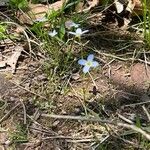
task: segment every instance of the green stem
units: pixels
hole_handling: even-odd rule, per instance
[[[96,82],[94,80],[90,72],[88,72],[89,75],[95,87],[97,88]]]

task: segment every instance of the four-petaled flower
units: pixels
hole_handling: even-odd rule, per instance
[[[45,17],[40,17],[42,18],[38,18],[33,21],[35,22],[46,22],[48,19]]]
[[[78,64],[83,65],[81,66],[85,66],[83,68],[83,72],[85,73],[89,72],[90,68],[92,67],[96,68],[95,67],[99,66],[99,63],[98,62],[93,60],[94,59],[94,55],[93,54],[89,54],[91,55],[88,55],[87,60],[83,59],[78,60]],[[77,24],[75,23],[71,20],[67,21],[65,23],[66,28],[71,29],[73,27],[77,28],[75,32],[69,32],[69,34],[76,35],[74,36],[80,38],[82,34],[89,32],[89,30],[82,31],[82,29],[80,28],[78,28],[80,24]],[[48,32],[48,36],[49,35],[52,37],[56,36],[58,34],[55,29],[52,31]],[[35,20],[33,21],[38,22],[44,22],[48,20],[46,17],[41,17],[43,18],[38,18]]]
[[[68,32],[71,34],[76,35],[74,36],[80,38],[82,34],[89,32],[89,30],[82,31],[82,29],[81,28],[77,28],[75,32]]]
[[[48,32],[48,36],[49,34],[52,38],[53,37],[59,33],[55,32],[57,31],[55,30]]]
[[[94,67],[94,68],[98,66],[100,64],[98,62],[93,60],[94,59],[94,55],[92,54],[90,54],[87,58],[87,60],[83,59],[78,60],[78,64],[85,66],[83,68],[83,72],[85,73],[89,72],[90,68],[93,67]]]
[[[78,28],[80,24],[77,24],[72,21],[73,20],[69,20],[65,22],[65,26],[67,29],[71,29],[73,27]]]

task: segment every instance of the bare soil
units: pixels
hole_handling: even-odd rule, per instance
[[[18,62],[15,74],[11,74],[9,70],[2,70],[0,74],[0,121],[1,125],[0,138],[0,149],[33,150],[86,150],[90,150],[94,146],[101,142],[110,150],[114,149],[118,150],[131,149],[129,148],[137,149],[141,146],[134,133],[123,134],[126,131],[113,125],[103,124],[96,122],[65,119],[60,119],[42,116],[42,114],[50,114],[74,116],[94,116],[103,119],[118,120],[118,113],[124,116],[135,123],[137,118],[140,118],[141,123],[144,127],[150,123],[141,106],[142,105],[131,105],[137,103],[146,102],[145,107],[150,111],[149,103],[150,99],[149,95],[150,79],[150,66],[146,62],[144,58],[144,52],[140,50],[144,47],[140,35],[134,32],[130,32],[117,26],[112,22],[108,25],[107,21],[104,25],[97,21],[96,24],[91,21],[88,27],[91,33],[97,33],[94,35],[90,34],[82,38],[90,41],[88,46],[84,48],[89,50],[91,53],[91,49],[95,49],[96,58],[100,65],[98,69],[91,72],[97,86],[95,90],[93,83],[88,75],[83,78],[81,73],[79,71],[73,74],[66,90],[52,93],[54,90],[47,76],[43,71],[43,59],[33,59],[26,55],[23,56]],[[20,126],[27,132],[22,136],[19,131],[18,126]],[[0,48],[5,51],[7,46],[5,45]],[[146,51],[147,60],[149,56],[149,51]],[[27,139],[20,138],[26,135]],[[103,141],[104,137],[107,139]]]

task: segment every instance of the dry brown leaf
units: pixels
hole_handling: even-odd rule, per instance
[[[6,67],[6,61],[0,61],[0,68],[2,68]]]
[[[76,12],[82,12],[83,10],[84,4],[85,3],[80,1],[76,6],[75,8]]]
[[[127,8],[126,6],[126,10],[130,12],[131,13],[132,13],[135,7],[135,3],[134,2],[130,0],[128,3]]]
[[[88,6],[90,7],[83,9],[84,5],[82,2],[79,3],[76,9],[78,12],[82,12],[82,11],[86,12],[90,10],[92,10],[90,9],[98,5],[99,3],[100,5],[100,0],[87,0]]]
[[[137,7],[141,7],[142,9],[142,5],[141,0],[133,0],[134,5],[135,3],[135,9]]]
[[[140,0],[114,0],[115,8],[116,6],[117,13],[121,13],[124,9],[124,7],[126,11],[131,12],[129,13],[133,16],[138,15],[143,15],[142,8],[142,4]],[[125,4],[125,8],[124,6]]]
[[[117,0],[115,0],[114,3],[118,14],[122,12],[124,9],[123,3],[122,3]]]
[[[8,65],[11,67],[12,71],[12,73],[15,73],[16,67],[16,65],[20,56],[22,51],[23,51],[23,47],[19,46],[16,46],[15,48],[15,52],[13,54],[9,59],[8,57],[7,64]]]
[[[134,11],[133,15],[142,15],[143,13],[142,8],[142,4],[140,0],[133,0],[134,5],[135,3]]]
[[[33,24],[33,21],[39,18],[41,18],[45,16],[46,12],[48,12],[48,7],[47,5],[39,4],[30,4],[29,7],[29,11],[25,12],[21,11],[18,12],[17,17],[18,17],[20,22],[22,23],[29,24]]]
[[[33,24],[33,21],[37,19],[42,18],[46,15],[46,13],[51,11],[54,10],[56,11],[62,8],[63,4],[67,2],[69,0],[62,0],[58,1],[54,3],[49,5],[37,4],[29,4],[29,10],[26,12],[22,12],[20,11],[17,16],[18,16],[19,19],[21,23],[32,24]]]
[[[99,2],[99,0],[91,0],[93,1],[89,0],[88,0],[89,8],[91,8],[97,6]]]
[[[133,6],[134,4],[134,10],[133,8],[132,14],[133,16],[138,15],[143,15],[143,9],[142,0],[128,0],[130,4],[131,2]],[[145,5],[149,8],[150,7],[149,3],[150,5],[150,0],[147,0],[146,2],[147,4]]]

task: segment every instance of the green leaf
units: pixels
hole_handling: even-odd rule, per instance
[[[65,34],[65,27],[63,23],[62,24],[60,27],[59,31],[59,35],[60,39],[63,39]]]
[[[20,9],[24,9],[28,7],[28,1],[26,0],[10,0],[9,5],[10,3],[10,7],[17,9],[19,8]]]
[[[6,26],[2,25],[0,25],[0,40],[3,39],[5,39],[7,37],[5,31],[6,33]]]

